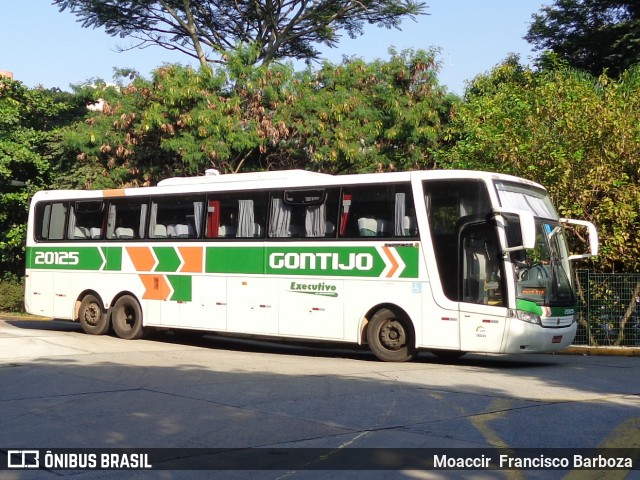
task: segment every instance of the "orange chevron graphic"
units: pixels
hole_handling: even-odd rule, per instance
[[[177,247],[184,261],[182,268],[181,267],[180,272],[197,273],[202,273],[203,257],[203,248],[199,247]]]
[[[132,261],[133,264],[136,271],[151,271],[155,265],[156,261],[149,247],[126,247],[127,252]]]
[[[139,276],[145,288],[145,291],[142,297],[143,299],[162,300],[167,300],[171,293],[171,288],[164,275],[144,274]]]
[[[392,264],[392,268],[387,272],[386,277],[389,278],[393,276],[400,266],[398,262],[396,260],[391,252],[390,247],[384,246],[382,248],[385,254],[388,258]]]

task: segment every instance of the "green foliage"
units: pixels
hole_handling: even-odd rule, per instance
[[[451,101],[436,81],[437,66],[433,52],[392,52],[391,61],[367,64],[359,59],[346,60],[340,65],[324,64],[319,71],[310,70],[296,74],[288,65],[251,66],[255,53],[246,48],[230,56],[226,68],[215,71],[205,68],[199,71],[175,65],[163,67],[155,71],[151,80],[138,78],[124,88],[102,87],[95,94],[103,100],[102,110],[92,114],[88,120],[65,130],[64,139],[70,158],[76,158],[73,176],[59,177],[64,185],[98,188],[153,184],[162,178],[179,175],[195,175],[213,166],[225,172],[262,169],[304,168],[329,172],[359,172],[432,167],[431,152],[436,149]]]
[[[603,271],[638,271],[640,267],[640,215],[640,69],[631,69],[617,82],[603,75],[597,79],[578,71],[560,68],[549,71],[534,72],[509,59],[490,73],[476,78],[470,85],[464,102],[459,105],[451,119],[449,136],[454,145],[442,153],[441,166],[490,170],[527,177],[548,187],[561,216],[586,219],[596,223],[601,237],[601,251],[594,264]]]
[[[20,274],[23,269],[24,241],[29,198],[32,193],[49,184],[50,177],[54,174],[56,166],[55,156],[59,154],[59,142],[56,132],[60,126],[75,119],[83,109],[77,97],[60,92],[38,88],[29,90],[19,82],[0,77],[0,272],[7,273]],[[22,181],[24,186],[14,184]]]
[[[565,62],[572,67],[587,71],[597,76],[604,72],[616,78],[628,68],[640,61],[640,6],[636,0],[555,0],[553,5],[543,6],[540,13],[533,15],[533,21],[525,38],[539,50],[552,52],[558,61]],[[551,57],[543,54],[541,58],[542,64],[547,65]]]
[[[298,77],[296,88],[297,98],[290,109],[279,110],[275,116],[292,130],[291,138],[295,140],[294,147],[297,152],[307,152],[310,168],[330,172],[369,172],[433,168],[432,151],[438,148],[442,132],[452,101],[437,81],[438,66],[435,60],[435,52],[411,51],[399,53],[392,51],[390,61],[376,61],[368,64],[358,59],[347,59],[340,65],[325,64],[318,72],[310,70]]]
[[[0,279],[0,312],[24,312],[24,286],[19,282],[6,279]]]

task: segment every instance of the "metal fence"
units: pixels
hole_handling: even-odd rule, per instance
[[[612,274],[598,273],[586,270],[579,270],[576,275],[577,281],[578,308],[577,312],[578,330],[573,345],[608,346],[640,346],[640,273],[624,274]]]

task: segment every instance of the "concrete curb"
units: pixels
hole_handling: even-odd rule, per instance
[[[566,349],[555,353],[557,354],[593,356],[627,356],[631,357],[636,356],[640,357],[640,347],[620,347],[598,346],[571,346]]]

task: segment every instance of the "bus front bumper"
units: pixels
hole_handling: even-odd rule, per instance
[[[514,318],[508,319],[508,330],[505,336],[505,342],[502,349],[502,353],[535,353],[552,352],[564,349],[571,345],[577,330],[577,322],[574,321],[570,326],[556,328],[542,327],[541,325],[529,323]]]

